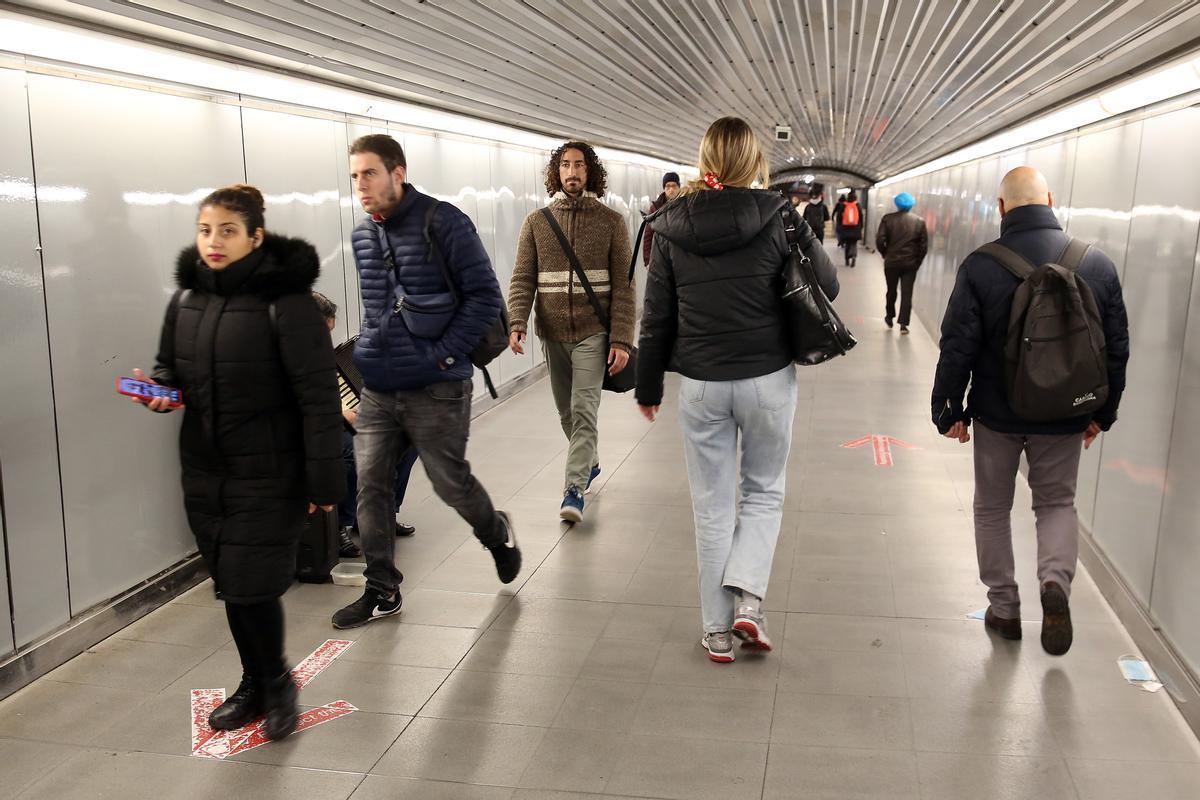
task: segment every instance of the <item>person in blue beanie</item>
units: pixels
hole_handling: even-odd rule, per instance
[[[885,277],[887,284],[886,306],[884,322],[891,329],[896,316],[895,309],[898,287],[900,295],[899,321],[901,334],[908,334],[911,314],[913,289],[917,272],[927,253],[928,235],[924,221],[912,211],[915,201],[911,194],[904,192],[895,197],[894,202],[898,210],[882,217],[876,236],[876,248],[884,260]]]

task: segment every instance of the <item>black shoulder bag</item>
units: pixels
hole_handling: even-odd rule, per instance
[[[605,312],[590,283],[575,252],[549,208],[544,207],[540,210],[549,223],[557,238],[575,273],[584,289],[593,308],[603,327],[611,334],[611,322],[609,315]],[[636,368],[637,348],[632,346],[628,362],[623,370],[612,376],[606,369],[603,385],[604,390],[622,394],[636,388]]]
[[[783,214],[784,227],[791,251],[783,269],[783,293],[784,314],[794,362],[801,365],[815,365],[845,354],[858,343],[843,323],[817,281],[811,261],[801,248],[796,224],[800,221],[794,211],[785,210]]]

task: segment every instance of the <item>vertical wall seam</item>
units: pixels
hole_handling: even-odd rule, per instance
[[[30,145],[30,167],[34,190],[34,208],[38,258],[42,283],[43,310],[46,333],[47,373],[50,384],[51,415],[54,425],[55,452],[58,481],[64,562],[64,574],[67,592],[68,618],[75,616],[71,585],[71,570],[66,515],[65,486],[62,469],[62,448],[57,406],[53,349],[51,342],[50,314],[48,304],[48,291],[41,225],[40,204],[37,190],[38,184],[36,159],[32,121],[32,108],[28,72],[25,79],[27,122]],[[14,642],[16,640],[15,606],[14,608]],[[4,532],[7,538],[7,526]]]

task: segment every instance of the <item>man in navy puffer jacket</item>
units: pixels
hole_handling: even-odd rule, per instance
[[[1019,418],[1007,401],[1004,348],[1014,295],[1021,281],[991,257],[974,252],[961,264],[942,324],[941,349],[932,396],[932,418],[941,435],[969,443],[973,426],[975,479],[974,518],[980,580],[989,587],[985,626],[1006,639],[1021,639],[1021,614],[1011,538],[1011,512],[1021,452],[1025,453],[1036,521],[1040,594],[1043,610],[1041,644],[1048,653],[1062,656],[1074,641],[1068,599],[1077,561],[1078,527],[1075,496],[1081,451],[1116,422],[1130,350],[1127,317],[1118,274],[1110,258],[1093,246],[1079,265],[1078,274],[1093,292],[1103,325],[1106,348],[1109,393],[1107,403],[1092,415],[1038,423]],[[1057,262],[1070,240],[1052,212],[1053,199],[1043,175],[1031,167],[1019,167],[1007,173],[1000,188],[1001,236],[997,241],[1035,264]]]
[[[437,495],[470,524],[476,537],[493,555],[500,581],[509,584],[520,571],[521,557],[508,514],[495,509],[488,494],[472,474],[465,456],[469,429],[473,370],[469,355],[501,313],[503,298],[490,260],[470,219],[455,207],[420,192],[407,183],[406,159],[400,144],[387,135],[359,137],[350,147],[351,178],[362,207],[371,216],[358,225],[351,237],[364,307],[363,327],[353,355],[365,383],[356,426],[355,455],[359,479],[358,516],[366,562],[367,587],[363,597],[334,614],[333,623],[338,629],[356,626],[400,612],[402,575],[395,566],[391,483],[397,459],[410,445],[415,448]]]

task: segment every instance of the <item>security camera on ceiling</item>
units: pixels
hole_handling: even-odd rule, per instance
[[[790,126],[778,125],[775,128],[775,141],[790,141],[792,132]]]

